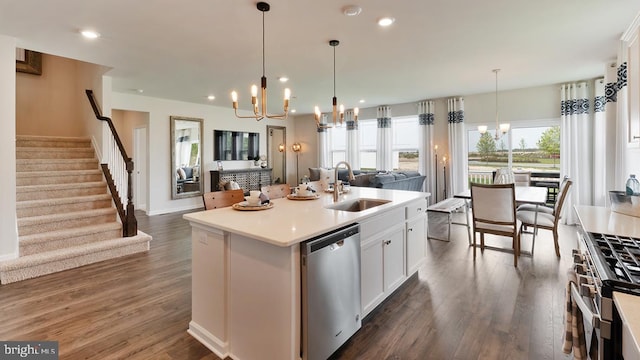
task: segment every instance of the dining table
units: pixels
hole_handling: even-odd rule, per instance
[[[535,205],[534,223],[537,224],[538,209],[541,205],[545,207],[548,193],[548,187],[528,186],[514,186],[516,205],[528,204]],[[455,198],[461,198],[467,200],[471,200],[471,190],[469,189],[454,195]],[[523,252],[520,253],[527,255],[532,255],[533,249],[533,245],[535,242],[535,238],[538,228],[536,224],[533,229],[532,246],[531,253]]]

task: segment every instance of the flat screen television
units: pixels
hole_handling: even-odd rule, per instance
[[[259,133],[221,130],[214,130],[214,160],[253,160],[259,156]]]

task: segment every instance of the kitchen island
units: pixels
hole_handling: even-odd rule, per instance
[[[273,208],[259,211],[239,211],[229,208],[204,211],[183,215],[192,225],[192,317],[188,332],[220,357],[228,357],[238,360],[265,359],[300,359],[305,357],[301,352],[301,310],[300,243],[312,238],[354,223],[360,224],[362,317],[364,317],[394,291],[410,276],[415,273],[424,260],[426,247],[426,210],[429,193],[352,187],[348,193],[340,195],[339,203],[361,198],[385,200],[389,202],[366,210],[355,212],[330,209],[333,204],[332,194],[321,194],[317,200],[291,200],[284,198],[272,200]]]

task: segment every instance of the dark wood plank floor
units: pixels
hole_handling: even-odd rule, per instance
[[[569,359],[561,351],[565,273],[570,263],[570,253],[576,242],[573,227],[563,227],[561,234],[562,259],[556,259],[549,231],[539,231],[534,258],[522,257],[516,270],[511,254],[486,249],[474,262],[463,228],[455,226],[451,243],[429,240],[427,264],[396,293],[364,320],[362,329],[334,355],[334,359]],[[61,359],[219,359],[186,332],[191,314],[191,261],[190,228],[180,213],[148,217],[139,212],[139,228],[153,236],[150,252],[109,261],[0,287],[0,340],[59,340]],[[523,235],[526,248],[531,235]]]

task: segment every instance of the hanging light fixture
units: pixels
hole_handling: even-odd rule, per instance
[[[261,102],[259,105],[257,98],[257,85],[251,85],[252,102],[254,115],[242,116],[238,114],[238,97],[236,91],[232,91],[231,96],[236,117],[241,118],[253,118],[259,121],[264,118],[279,119],[287,119],[290,96],[290,89],[286,88],[284,91],[284,113],[279,115],[272,115],[267,113],[267,94],[266,96],[267,80],[265,74],[265,36],[264,13],[270,10],[270,5],[265,2],[257,2],[257,9],[262,12],[262,71],[263,69],[261,80]]]
[[[329,44],[333,49],[333,87],[332,110],[332,118],[333,124],[326,124],[321,121],[322,117],[322,113],[320,111],[318,106],[315,106],[314,112],[315,116],[315,120],[318,128],[329,128],[333,126],[343,125],[344,119],[344,105],[342,104],[338,107],[337,103],[336,90],[336,82],[335,59],[335,49],[339,44],[339,40],[330,40]],[[359,110],[356,106],[353,110],[354,121],[357,121]]]
[[[498,98],[498,73],[500,69],[491,70],[495,73],[496,82],[496,86],[495,99],[496,103],[495,107],[496,111],[496,117],[495,122],[496,120],[495,140],[499,140],[502,135],[506,134],[509,130],[511,124],[505,123],[499,124]],[[489,128],[485,125],[478,126],[478,131],[482,134],[486,133]]]

